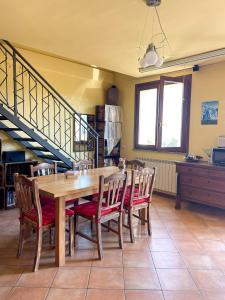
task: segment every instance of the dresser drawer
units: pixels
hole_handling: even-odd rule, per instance
[[[189,200],[192,201],[202,203],[219,207],[224,208],[225,208],[225,194],[200,189],[184,185],[181,185],[180,188],[180,193],[181,199]]]
[[[195,176],[195,174],[181,174],[180,177],[180,184],[183,185],[200,188],[206,190],[211,190],[213,191],[225,193],[225,181],[223,178],[207,177]]]
[[[181,174],[185,174],[198,176],[211,177],[221,178],[225,178],[225,168],[221,170],[216,170],[211,167],[197,167],[199,166],[194,167],[186,165],[187,166],[177,165],[177,173]]]

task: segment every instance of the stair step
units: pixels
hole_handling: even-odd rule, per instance
[[[32,150],[37,151],[49,152],[49,150],[45,149],[47,148],[41,147],[36,146],[38,147],[33,146],[35,147],[25,147],[29,150],[30,150],[34,151]]]
[[[44,155],[38,155],[38,157],[45,159],[53,160],[60,161],[62,160],[58,159],[58,157],[51,155],[46,155],[42,154]]]
[[[8,119],[4,116],[0,116],[0,120],[6,120]]]
[[[1,128],[0,126],[0,130],[7,131],[21,131],[21,129],[19,128]]]
[[[35,142],[35,140],[31,138],[20,137],[18,138],[14,138],[14,140],[21,141]]]

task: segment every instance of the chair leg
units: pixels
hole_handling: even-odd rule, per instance
[[[121,213],[118,220],[118,231],[119,241],[119,245],[120,249],[123,249],[123,230],[122,232],[123,226],[123,213]]]
[[[129,209],[128,214],[129,223],[130,237],[132,243],[134,243],[134,237],[133,222],[133,213],[132,209]]]
[[[110,228],[109,230],[110,226],[110,221],[108,221],[108,232],[110,232]]]
[[[99,259],[102,259],[103,256],[102,251],[103,253],[102,248],[102,243],[101,228],[101,223],[97,222],[96,225],[97,241],[98,255]]]
[[[78,215],[74,214],[74,248],[76,245],[76,238],[78,230]]]
[[[74,252],[74,222],[72,217],[70,217],[69,220],[69,256],[72,256]]]
[[[51,246],[52,242],[52,228],[50,228],[49,231],[49,243]]]
[[[42,237],[43,233],[42,228],[38,228],[40,229],[37,229],[37,233],[36,248],[35,258],[34,260],[33,271],[36,272],[38,270],[40,261],[40,257],[42,245]]]
[[[24,232],[25,230],[24,225],[21,221],[20,223],[20,227],[19,240],[17,253],[17,257],[20,257],[22,252],[24,239]]]
[[[148,234],[150,237],[152,233],[151,222],[150,208],[150,204],[147,209],[147,222]]]

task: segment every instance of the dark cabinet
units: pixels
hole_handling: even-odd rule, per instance
[[[176,208],[180,208],[181,202],[183,200],[205,204],[207,205],[225,209],[225,167],[215,165],[204,162],[193,163],[185,162],[176,162],[177,180],[177,191]]]

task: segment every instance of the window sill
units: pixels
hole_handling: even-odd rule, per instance
[[[139,147],[141,148],[135,147],[131,150],[136,151],[144,151],[148,152],[161,153],[176,154],[184,155],[188,152],[180,151],[176,151],[176,150],[174,151],[165,149],[159,150],[152,148],[145,148]]]

